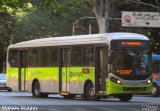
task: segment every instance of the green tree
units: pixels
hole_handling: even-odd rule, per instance
[[[2,72],[2,68],[4,63],[6,59],[5,60],[6,54],[6,50],[10,40],[10,36],[11,36],[13,31],[12,27],[13,27],[15,19],[14,21],[14,19],[11,15],[6,12],[0,12],[0,62],[1,60],[0,65],[0,72]]]
[[[50,10],[56,11],[60,10],[65,7],[68,6],[72,7],[77,6],[81,7],[80,10],[87,9],[95,15],[99,29],[99,33],[106,33],[104,32],[108,31],[108,27],[109,13],[109,4],[112,2],[108,0],[82,0],[84,1],[80,0],[44,0],[46,1],[40,0],[43,2],[44,6],[49,7],[52,9]]]
[[[122,1],[126,1],[130,3],[138,4],[152,8],[160,12],[160,1],[158,0],[124,0]]]
[[[22,7],[24,2],[20,2],[19,0],[0,0],[0,72],[2,72],[3,66],[5,65],[3,65],[6,59],[6,52],[7,48],[10,43],[13,34],[15,30],[14,29],[15,24],[16,20],[15,17],[15,13],[18,9]]]
[[[17,42],[38,38],[41,38],[48,37],[72,35],[72,28],[74,21],[75,21],[81,17],[83,16],[90,15],[92,14],[88,12],[85,5],[85,7],[80,3],[72,4],[74,3],[68,0],[65,2],[60,1],[56,2],[54,2],[55,4],[49,2],[50,7],[45,3],[47,2],[42,0],[42,1],[35,0],[30,2],[31,3],[33,7],[29,10],[27,10],[27,14],[18,21],[17,20],[16,27],[16,31],[14,34],[14,43]],[[82,34],[79,31],[78,34]],[[50,5],[54,4],[53,5],[53,6]],[[83,35],[84,33],[84,32],[82,33]]]

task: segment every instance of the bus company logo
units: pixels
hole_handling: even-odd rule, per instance
[[[82,72],[70,72],[70,77],[82,77]]]
[[[156,105],[142,105],[142,111],[160,111],[160,106]]]

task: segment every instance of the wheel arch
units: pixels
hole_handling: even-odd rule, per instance
[[[85,90],[87,85],[91,83],[92,84],[94,85],[92,81],[89,79],[87,79],[84,84],[83,90],[83,94],[85,94]]]

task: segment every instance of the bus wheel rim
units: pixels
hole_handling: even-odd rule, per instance
[[[35,88],[35,94],[38,95],[39,93],[39,87],[37,85]]]
[[[156,93],[157,92],[157,88],[155,87],[153,87],[152,90],[152,94]]]
[[[89,90],[89,94],[90,96],[94,96],[94,88],[90,88]]]

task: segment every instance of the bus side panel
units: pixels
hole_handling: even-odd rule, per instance
[[[84,85],[86,81],[87,80],[91,80],[94,86],[95,84],[95,68],[93,67],[70,67],[70,74],[69,72],[70,80],[70,88],[69,86],[70,93],[75,94],[83,94],[84,92]],[[87,73],[83,73],[83,71],[81,71],[85,68],[85,69],[89,69],[89,72]]]
[[[45,68],[43,74],[44,72],[45,81],[41,82],[43,83],[42,87],[43,86],[41,89],[42,92],[46,92],[57,93],[59,92],[59,68],[57,67],[53,67],[49,68]]]
[[[12,88],[12,90],[14,90],[19,91],[19,87],[18,76],[18,68],[11,68],[7,67],[6,70],[7,70],[6,77],[7,82],[6,83],[8,87]]]
[[[58,70],[59,71],[57,67],[53,67],[49,68],[28,68],[28,88],[31,92],[32,88],[32,84],[35,78],[36,79],[38,80],[40,84],[41,92],[52,93],[58,93],[59,91],[59,81],[58,83],[59,78],[59,74]]]

